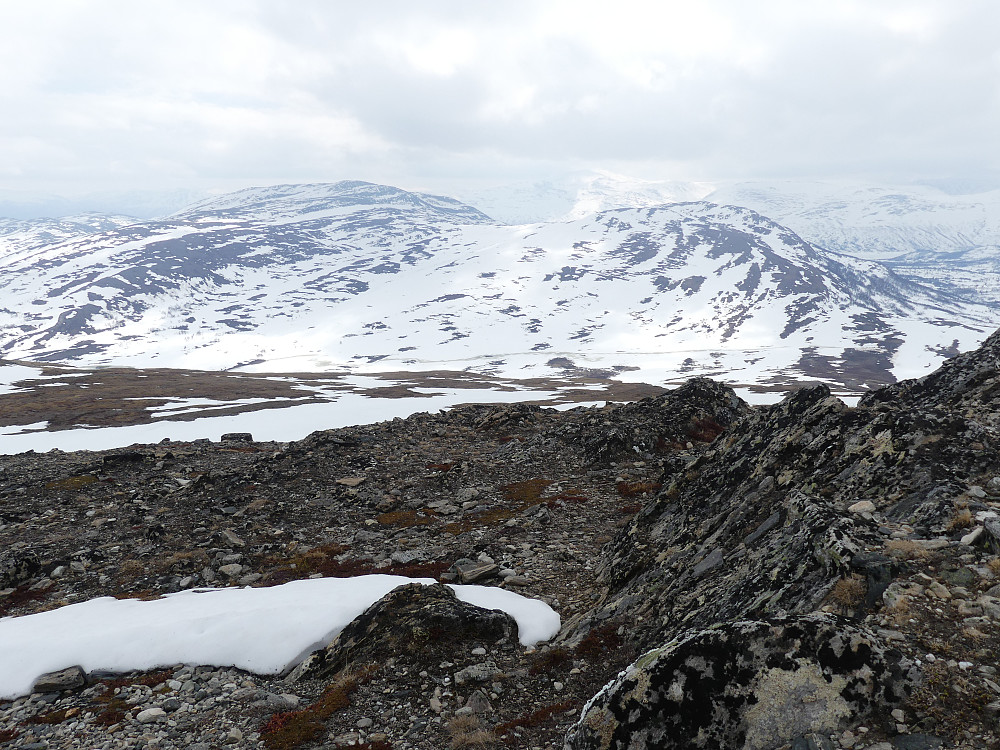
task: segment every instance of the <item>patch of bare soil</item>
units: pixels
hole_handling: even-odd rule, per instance
[[[384,386],[355,387],[344,373],[240,373],[171,369],[106,368],[90,370],[36,364],[43,370],[40,377],[14,383],[15,392],[0,395],[0,427],[47,422],[50,431],[82,427],[118,427],[151,423],[166,416],[164,409],[174,406],[168,418],[183,421],[314,403],[327,403],[346,393],[384,399],[427,398],[434,395],[434,389],[521,391],[526,402],[550,405],[600,401],[630,401],[665,392],[659,386],[580,377],[516,380],[464,372],[436,371],[413,373],[393,372],[365,376],[386,382]],[[183,404],[187,399],[213,402]]]

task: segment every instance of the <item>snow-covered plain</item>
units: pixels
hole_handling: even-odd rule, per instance
[[[179,664],[232,666],[260,674],[279,674],[293,667],[311,653],[331,642],[353,619],[392,590],[407,583],[434,584],[433,579],[382,575],[302,580],[268,588],[197,589],[169,595],[150,601],[104,597],[37,614],[0,619],[0,699],[11,699],[30,693],[35,680],[43,674],[79,664],[86,671],[125,672]],[[450,585],[459,599],[482,608],[505,610],[517,623],[521,645],[530,646],[557,635],[561,619],[546,603],[494,587]]]
[[[50,430],[47,421],[0,426],[0,454],[12,454],[32,450],[40,452],[51,450],[103,450],[141,443],[156,443],[166,438],[177,442],[205,438],[217,440],[227,432],[250,432],[257,440],[283,442],[301,439],[315,431],[403,418],[418,412],[434,412],[464,403],[511,403],[537,400],[558,408],[604,404],[596,398],[600,385],[587,386],[577,382],[566,384],[574,391],[595,389],[595,401],[564,403],[557,381],[551,389],[526,388],[511,380],[494,387],[439,388],[413,386],[411,380],[354,375],[303,380],[292,377],[277,376],[266,379],[293,383],[294,390],[303,392],[302,399],[323,398],[323,402],[300,403],[294,398],[216,400],[205,398],[155,398],[134,400],[153,402],[145,407],[150,422],[145,424],[111,427],[80,426],[74,429]],[[99,376],[100,371],[60,369],[53,374],[45,374],[41,368],[0,362],[0,394],[29,393],[34,389],[55,386],[75,379]],[[379,397],[379,392],[395,393],[400,386],[419,396]],[[241,413],[220,415],[212,413],[233,408],[245,409]],[[178,416],[203,413],[197,418],[181,420]]]

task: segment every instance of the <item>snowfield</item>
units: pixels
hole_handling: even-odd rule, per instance
[[[279,674],[291,669],[314,651],[330,643],[354,618],[395,588],[409,583],[434,584],[434,579],[381,575],[303,580],[267,588],[196,589],[172,594],[150,601],[104,597],[36,614],[0,619],[0,699],[13,699],[30,693],[35,680],[43,674],[78,665],[86,671],[128,672],[178,664],[232,666],[260,674]],[[484,608],[506,611],[517,622],[520,643],[527,647],[554,637],[560,629],[560,616],[544,603],[499,588],[470,585],[450,585],[460,600]]]

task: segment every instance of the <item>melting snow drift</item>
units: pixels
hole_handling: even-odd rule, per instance
[[[195,589],[148,601],[103,597],[36,614],[0,619],[0,699],[12,699],[29,693],[40,675],[76,665],[89,672],[97,670],[124,672],[180,664],[232,666],[261,674],[278,674],[290,669],[311,653],[331,642],[353,619],[392,590],[407,583],[434,584],[434,579],[383,575],[302,580],[267,588]],[[508,612],[517,623],[521,645],[529,646],[556,636],[561,618],[546,603],[497,588],[471,585],[451,585],[459,599],[476,606]]]

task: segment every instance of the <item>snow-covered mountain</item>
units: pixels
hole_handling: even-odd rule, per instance
[[[182,208],[205,196],[203,192],[181,189],[167,190],[142,190],[104,191],[70,198],[44,193],[30,193],[0,190],[0,223],[6,219],[31,219],[63,217],[91,213],[122,215],[138,218],[162,217]]]
[[[708,200],[750,207],[792,228],[811,242],[827,249],[871,259],[891,259],[909,252],[946,253],[1000,244],[1000,190],[982,193],[953,195],[927,185],[883,186],[812,182],[758,182],[723,184],[707,195]]]
[[[703,200],[752,209],[789,228],[810,243],[832,251],[886,263],[900,275],[974,303],[984,303],[1000,307],[1000,190],[977,192],[948,191],[931,185],[882,186],[852,183],[792,181],[688,182],[643,180],[600,172],[574,174],[543,182],[517,184],[471,194],[466,199],[496,218],[512,223],[569,220],[597,210],[628,207],[647,207],[680,201]]]
[[[699,202],[606,211],[564,222],[507,227],[454,200],[358,182],[251,189],[201,203],[166,220],[135,223],[52,244],[4,250],[6,270],[0,282],[0,356],[99,364],[286,370],[325,369],[474,369],[527,376],[596,366],[646,379],[709,373],[744,382],[762,383],[819,378],[854,386],[922,373],[959,348],[971,348],[1000,323],[1000,315],[986,307],[954,302],[948,295],[902,280],[883,265],[825,252],[752,210]]]

